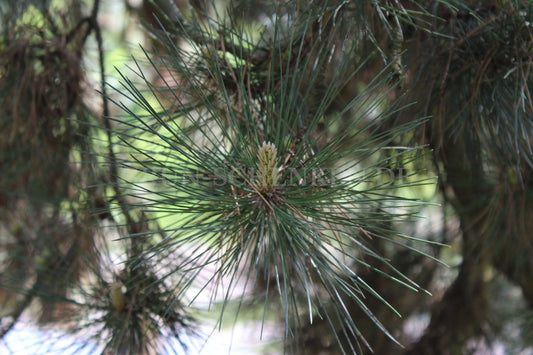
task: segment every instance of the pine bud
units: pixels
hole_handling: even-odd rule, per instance
[[[125,296],[123,290],[123,285],[119,282],[114,282],[111,287],[110,294],[111,302],[113,306],[117,311],[121,311],[124,308],[125,304]]]
[[[277,188],[279,176],[278,177],[277,156],[277,150],[274,144],[269,142],[263,142],[263,143],[258,152],[258,167],[256,187],[260,192],[268,193],[273,192]]]

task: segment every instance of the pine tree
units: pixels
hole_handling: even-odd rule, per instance
[[[532,244],[529,236],[533,155],[531,146],[533,106],[530,93],[533,34],[531,27],[533,5],[529,1],[388,1],[224,1],[147,0],[138,5],[124,2],[128,15],[140,22],[146,38],[126,66],[111,62],[103,18],[105,1],[2,0],[0,47],[0,253],[0,336],[10,347],[9,335],[18,331],[19,324],[58,331],[58,338],[42,343],[35,352],[46,354],[49,343],[60,342],[71,352],[83,349],[102,354],[198,354],[213,333],[246,321],[260,325],[256,340],[264,353],[313,354],[461,354],[503,345],[509,353],[531,348]],[[423,331],[413,332],[413,324],[427,318]]]

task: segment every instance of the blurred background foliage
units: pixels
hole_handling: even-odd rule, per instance
[[[533,4],[526,0],[455,1],[389,0],[344,1],[66,0],[0,0],[0,349],[5,353],[194,354],[198,353],[319,354],[527,354],[533,352],[533,241],[531,237],[533,169],[532,34]],[[40,330],[33,345],[26,338],[33,329]]]

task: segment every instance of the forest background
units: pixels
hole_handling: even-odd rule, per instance
[[[197,353],[322,354],[529,354],[533,348],[533,253],[532,226],[533,111],[531,85],[533,3],[519,0],[422,1],[414,0],[321,1],[85,0],[1,0],[0,7],[0,348],[3,352],[137,354]]]

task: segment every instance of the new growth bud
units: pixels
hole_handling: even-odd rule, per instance
[[[123,290],[123,285],[119,282],[114,282],[111,287],[110,294],[111,302],[113,306],[117,311],[121,311],[124,308],[125,304],[125,296]]]
[[[274,144],[269,142],[263,142],[263,143],[258,152],[258,168],[256,186],[259,192],[266,193],[271,193],[277,188],[279,176],[278,177],[277,156],[277,150]]]

